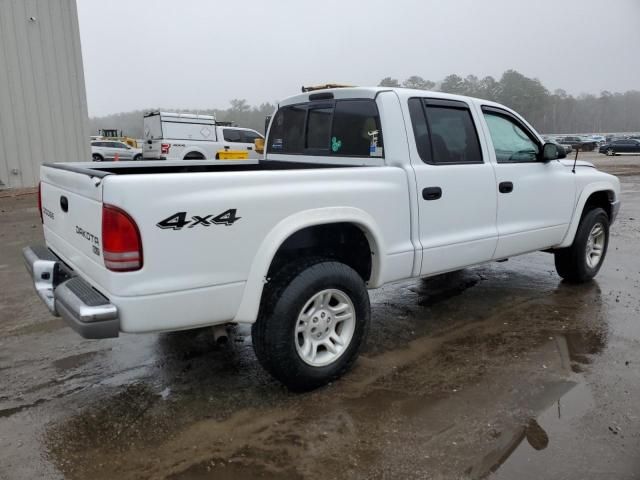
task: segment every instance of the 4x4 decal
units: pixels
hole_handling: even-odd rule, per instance
[[[179,230],[185,227],[190,228],[201,226],[208,227],[214,225],[223,225],[230,226],[243,217],[236,216],[237,209],[230,209],[216,216],[212,214],[202,216],[196,215],[190,217],[190,220],[187,220],[187,212],[178,212],[157,223],[157,226],[162,229],[168,229]]]

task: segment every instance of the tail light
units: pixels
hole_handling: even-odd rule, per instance
[[[161,146],[161,154],[168,154],[171,146],[171,144],[166,143],[162,143]]]
[[[142,244],[139,230],[134,220],[124,211],[117,207],[104,204],[102,211],[102,230],[103,256],[105,265],[109,270],[121,272],[140,270],[143,264],[143,259]]]
[[[42,202],[41,186],[41,182],[39,182],[38,187],[38,208],[41,220],[41,223],[43,223],[43,219]]]

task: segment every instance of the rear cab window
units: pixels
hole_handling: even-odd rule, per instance
[[[276,154],[309,155],[318,155],[334,157],[380,158],[384,156],[383,138],[378,109],[374,99],[332,99],[330,100],[311,101],[301,104],[283,106],[276,113],[271,125],[267,142],[267,153]]]

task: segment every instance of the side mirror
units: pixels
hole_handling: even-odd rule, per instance
[[[558,145],[554,143],[548,142],[543,145],[543,161],[547,162],[548,161],[564,158],[567,157],[563,147],[561,151]]]

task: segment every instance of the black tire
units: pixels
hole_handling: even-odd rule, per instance
[[[183,159],[186,160],[205,160],[205,159],[204,155],[199,152],[188,152]]]
[[[142,160],[142,155],[140,154],[138,154],[133,157],[133,161],[138,161]]]
[[[562,278],[569,282],[576,283],[584,283],[594,278],[600,269],[605,259],[609,241],[609,218],[606,212],[601,208],[595,208],[586,212],[583,216],[578,227],[573,244],[569,247],[555,251],[555,264],[557,272]],[[593,266],[589,266],[587,262],[587,246],[590,234],[595,225],[599,223],[602,225],[604,230],[604,244],[601,256],[597,264]]]
[[[92,160],[95,162],[102,162],[104,160],[102,156],[98,154],[92,154]]]
[[[347,265],[327,259],[312,258],[284,266],[265,287],[259,315],[257,320],[252,327],[252,337],[254,350],[261,365],[276,379],[293,391],[308,391],[326,384],[338,378],[348,371],[355,361],[368,333],[370,314],[369,296],[364,282],[357,272]],[[344,352],[332,363],[325,366],[314,367],[303,361],[297,351],[295,331],[299,315],[306,304],[316,293],[329,288],[340,290],[348,296],[354,307],[356,320],[353,335]]]

